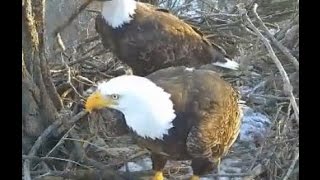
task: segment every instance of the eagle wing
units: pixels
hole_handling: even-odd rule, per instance
[[[162,87],[172,95],[171,98],[175,105],[175,109],[177,113],[183,112],[187,112],[194,118],[190,124],[188,118],[186,118],[177,120],[191,125],[187,127],[186,142],[187,150],[189,154],[195,157],[214,157],[218,158],[222,156],[226,153],[237,138],[239,133],[241,120],[241,111],[238,103],[239,93],[230,85],[221,79],[219,75],[213,71],[207,70],[194,70],[192,72],[183,67],[174,67],[161,70],[146,76],[158,85]]]
[[[101,15],[97,15],[95,26],[97,31],[102,39],[102,42],[105,48],[110,49],[123,62],[130,66],[136,75],[146,75],[159,69],[166,68],[172,66],[181,66],[198,67],[204,64],[209,64],[216,61],[220,61],[224,62],[225,54],[218,48],[208,41],[199,29],[185,22],[169,12],[168,10],[163,9],[159,9],[153,6],[138,2],[136,12],[131,23],[125,24],[120,28],[114,29],[108,26]]]
[[[185,65],[195,67],[205,64],[209,64],[217,54],[211,44],[198,29],[188,24],[166,10],[162,9],[158,9],[150,5],[147,5],[143,3],[138,3],[135,16],[132,23],[123,25],[124,29],[113,29],[105,23],[101,15],[98,15],[96,19],[96,30],[101,36],[104,47],[112,49],[116,56],[122,61],[129,65],[135,71],[134,73],[138,75],[145,75],[160,69],[172,66],[176,66]]]
[[[201,122],[196,126],[192,127],[188,135],[187,144],[188,152],[195,157],[212,157],[216,160],[227,153],[230,148],[237,138],[240,130],[241,118],[241,110],[238,103],[239,97],[238,93],[234,89],[219,78],[216,78],[215,81],[207,82],[199,76],[198,79],[204,83],[210,84],[206,88],[208,89],[201,93],[211,92],[211,96],[209,95],[199,101],[199,109],[201,116]],[[204,97],[203,95],[200,97]]]

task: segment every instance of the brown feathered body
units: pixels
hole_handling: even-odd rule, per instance
[[[117,28],[108,25],[102,15],[98,15],[96,18],[96,30],[100,36],[103,44],[106,49],[110,49],[116,56],[120,60],[128,65],[132,68],[134,74],[144,76],[160,69],[172,66],[179,66],[198,67],[201,65],[218,62],[225,63],[226,61],[226,54],[217,46],[208,41],[199,30],[186,23],[164,9],[160,9],[148,4],[137,2],[137,7],[131,21]]]
[[[171,94],[171,99],[174,105],[174,109],[177,115],[173,122],[174,127],[170,129],[168,135],[164,135],[163,140],[157,140],[147,139],[139,136],[133,132],[134,138],[141,147],[149,149],[152,153],[153,169],[157,171],[162,170],[167,160],[192,160],[192,167],[195,175],[202,175],[207,172],[213,170],[215,164],[227,152],[238,137],[241,121],[241,110],[238,103],[239,97],[238,92],[233,89],[233,87],[219,77],[215,72],[208,70],[196,70],[190,71],[183,67],[172,67],[155,72],[147,76],[148,78],[167,92]]]

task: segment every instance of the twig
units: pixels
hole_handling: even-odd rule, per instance
[[[259,83],[259,84],[254,87],[253,88],[251,92],[249,92],[247,96],[249,97],[251,95],[258,89],[265,86],[266,84],[266,80]]]
[[[43,131],[43,132],[38,138],[32,147],[27,156],[32,157],[30,156],[35,156],[41,145],[42,144],[47,140],[49,133],[50,135],[52,131],[55,130],[63,124],[61,123],[65,121],[72,124],[76,122],[86,115],[88,113],[84,111],[82,111],[73,117],[69,122],[64,119],[58,119],[52,124]],[[30,171],[30,166],[31,162],[30,159],[26,159],[23,164],[24,178],[26,180],[31,180]]]
[[[177,174],[181,171],[182,167],[176,167],[178,168],[174,171],[176,172],[171,173],[171,169],[168,169],[168,173],[169,177],[171,177]]]
[[[78,46],[81,46],[85,44],[90,43],[92,42],[100,39],[100,36],[99,35],[95,35],[97,36],[89,37],[85,39],[79,44],[75,47],[76,49],[80,47]]]
[[[212,16],[219,16],[234,17],[238,17],[241,15],[237,14],[232,14],[220,12],[218,13],[208,13],[203,11],[195,10],[195,12],[203,14],[201,15],[203,16],[198,16],[198,18],[205,16],[205,17]]]
[[[258,5],[256,4],[254,4],[253,9],[253,13],[254,17],[258,20],[258,22],[265,32],[266,34],[271,40],[278,49],[283,52],[284,55],[294,64],[295,68],[299,71],[299,63],[297,59],[290,53],[288,49],[279,42],[270,32],[264,23],[259,16],[257,12],[257,9]]]
[[[77,160],[81,159],[77,157],[77,153],[76,150],[75,150],[71,151],[71,152],[69,156],[69,159],[74,161],[75,160],[79,159]],[[72,169],[74,164],[70,162],[68,162],[65,167],[65,171],[66,170],[68,171]]]
[[[293,170],[294,170],[295,165],[299,158],[299,151],[297,146],[296,148],[295,155],[294,159],[291,164],[284,178],[283,179],[283,180],[287,180],[290,176],[291,175]]]
[[[62,40],[61,35],[59,32],[57,35],[57,42],[60,47],[61,49],[61,47],[65,47],[66,48],[62,50],[65,51],[67,49],[73,48],[76,49],[83,48],[81,47],[92,42],[96,41],[100,39],[100,36],[98,35],[91,37],[85,39],[80,42],[76,45],[72,45],[68,47],[62,46],[60,45],[64,45]]]
[[[74,179],[72,180],[88,179],[105,179],[124,180],[129,178],[124,178],[116,171],[111,169],[107,169],[107,168],[102,170],[88,169],[82,169],[67,171],[51,171],[47,172],[39,177],[36,177],[35,180],[39,180],[44,179],[40,177],[43,176],[41,177],[47,176],[48,178],[46,179],[56,179],[56,178],[53,177],[62,177],[57,179]]]
[[[258,176],[264,172],[262,171],[264,171],[262,166],[263,165],[259,164],[258,165],[254,167],[251,171],[249,176],[245,177],[244,180],[250,180],[254,179]]]
[[[46,141],[48,136],[52,131],[56,129],[62,124],[61,121],[56,121],[45,130],[44,131],[38,138],[32,147],[28,154],[28,156],[35,156],[37,152],[41,145],[42,144]],[[24,172],[25,176],[25,180],[32,180],[27,178],[29,177],[25,175],[28,174],[25,172],[29,172],[30,175],[30,165],[31,163],[29,159],[26,159],[23,165]]]
[[[255,37],[258,35],[253,32],[251,31],[253,30],[251,30],[242,24],[239,26],[242,27],[245,31],[251,35],[253,35]]]
[[[258,97],[268,98],[278,100],[290,100],[290,97],[280,97],[272,95],[268,95],[254,94],[250,93],[249,96]],[[299,100],[299,98],[294,98],[297,100]]]
[[[292,90],[293,92],[293,89],[287,74],[280,61],[273,50],[272,47],[268,41],[255,26],[250,19],[247,14],[247,10],[242,7],[243,5],[244,4],[239,4],[238,6],[240,14],[241,14],[245,21],[250,27],[259,37],[263,42],[267,49],[270,55],[270,56],[276,65],[280,73],[284,83],[284,92],[290,97],[290,101],[293,107],[296,120],[299,125],[299,108],[297,104],[294,96]]]
[[[290,102],[287,108],[286,118],[284,118],[279,121],[279,134],[281,134],[286,135],[289,129],[287,127],[288,122],[290,118],[292,107]],[[280,125],[282,125],[282,129],[280,126]]]
[[[145,150],[141,150],[143,151],[140,151],[135,154],[131,155],[128,159],[128,161],[131,161],[137,158],[149,153],[149,151]]]
[[[75,18],[88,6],[93,0],[86,0],[75,12],[71,15],[67,21],[57,28],[56,29],[53,33],[53,34],[55,38],[58,34],[59,33],[63,31],[66,27],[70,25]]]
[[[284,37],[286,32],[296,23],[299,21],[299,17],[298,15],[296,16],[287,24],[286,25],[286,26],[277,33],[275,34],[275,38],[278,40],[280,40]]]
[[[57,36],[57,42],[62,51],[65,51],[66,49],[61,37],[60,33],[58,33]]]
[[[71,138],[64,138],[64,140],[76,141],[79,142],[86,143],[95,147],[100,150],[103,150],[106,154],[107,155],[111,157],[115,157],[113,154],[109,153],[107,152],[109,152],[107,148],[99,146],[95,144],[88,141],[79,139]]]
[[[73,125],[63,136],[55,146],[49,151],[45,157],[49,157],[50,154],[60,145],[64,142],[64,138],[68,136],[70,131],[74,129],[75,127],[75,125]]]
[[[261,154],[263,149],[264,149],[264,144],[262,144],[262,145],[259,149],[259,150],[256,154],[249,169],[249,170],[253,170],[254,168],[255,163],[256,163],[258,158]],[[266,140],[265,138],[264,143]]]
[[[84,157],[83,162],[84,162],[89,165],[92,166],[97,169],[102,170],[107,169],[105,168],[110,168],[110,166],[95,160],[87,157],[85,154]]]
[[[82,55],[83,56],[87,54],[96,49],[98,48],[96,47],[98,47],[103,43],[97,43],[97,44],[90,48],[85,51]]]
[[[133,161],[138,158],[144,155],[149,153],[149,151],[145,150],[141,150],[143,151],[140,151],[135,154],[134,154],[127,158],[125,159],[127,160],[123,161],[112,164],[106,165],[109,167],[117,167],[121,165],[125,164],[131,161]]]
[[[120,180],[118,179],[129,179],[134,180],[143,179],[147,179],[151,178],[150,175],[154,173],[150,170],[141,171],[126,173],[128,172],[117,172],[106,167],[102,168],[104,169],[94,170],[87,170],[67,171],[49,171],[46,175],[46,176],[50,175],[51,176],[58,176],[63,177],[69,179],[83,179],[83,177],[91,177],[92,180],[94,176],[92,177],[93,174],[95,174],[101,170],[102,170],[107,173],[104,176],[103,180],[104,179],[108,179],[113,178]],[[210,177],[246,177],[251,175],[247,173],[238,173],[232,174],[227,173],[229,174],[210,175]]]
[[[294,10],[288,10],[286,11],[275,13],[262,17],[263,20],[270,19],[271,19],[277,16],[281,16],[293,13],[296,11]]]
[[[87,112],[86,111],[82,111],[80,112],[76,115],[72,117],[70,121],[67,121],[65,122],[69,124],[72,125],[78,121],[86,115],[87,115]]]
[[[91,86],[95,84],[85,82],[81,80],[76,77],[71,78],[80,83],[79,86],[82,85],[84,85]],[[82,92],[82,94],[83,94],[83,93]]]
[[[88,56],[82,58],[68,63],[69,66],[73,66],[74,65],[90,59],[93,58],[93,57],[104,53],[105,51],[106,50],[102,49],[98,51],[92,55]]]
[[[62,69],[58,70],[50,70],[50,73],[55,74],[66,73],[64,72],[68,70],[65,69]]]
[[[96,13],[97,14],[101,12],[96,10],[91,9],[87,9],[86,11],[92,13]]]
[[[87,169],[91,168],[91,167],[78,163],[78,162],[67,159],[60,158],[54,157],[45,157],[29,156],[23,155],[22,158],[25,159],[40,161],[51,160],[56,160],[68,162],[78,165],[82,167],[89,168]]]
[[[251,175],[248,173],[233,173],[235,174],[231,173],[233,174],[229,173],[231,174],[227,173],[229,174],[213,174],[206,176],[209,177],[231,177],[229,178],[234,177],[246,177]]]
[[[80,82],[85,81],[89,83],[90,83],[91,86],[96,84],[96,83],[92,81],[87,78],[80,75],[76,76],[76,78],[80,78],[77,80],[81,81],[80,80],[82,81]],[[84,83],[85,82],[83,82],[83,83]]]
[[[61,56],[61,58],[63,62],[63,65],[64,63],[66,70],[67,68],[68,79],[67,77],[67,82],[74,91],[80,98],[84,99],[84,98],[78,91],[74,86],[72,83],[71,73],[71,69],[69,65],[65,62],[63,56]]]
[[[37,175],[46,173],[50,170],[40,170],[36,171],[32,171],[30,172],[32,176],[33,175]]]

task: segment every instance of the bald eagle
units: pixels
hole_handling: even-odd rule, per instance
[[[199,179],[199,176],[203,175],[214,169],[222,156],[228,151],[237,138],[240,126],[242,113],[238,103],[239,97],[238,92],[233,89],[233,87],[223,80],[213,71],[200,69],[196,70],[180,66],[159,70],[145,77],[133,75],[125,75],[119,76],[99,84],[96,91],[89,96],[86,102],[85,107],[88,112],[105,108],[111,108],[120,111],[124,116],[124,127],[126,127],[139,146],[146,148],[151,152],[152,165],[155,172],[154,178],[158,180],[163,180],[162,172],[167,160],[192,160],[191,164],[193,171],[192,179]]]
[[[95,22],[95,27],[102,40],[104,47],[111,50],[116,56],[120,60],[131,67],[135,75],[145,76],[157,70],[173,66],[179,66],[198,67],[207,64],[211,64],[235,70],[238,69],[239,64],[228,57],[222,49],[210,42],[204,36],[198,29],[186,23],[166,10],[157,8],[147,3],[136,2],[135,0],[96,0],[103,1],[101,14],[97,15]]]

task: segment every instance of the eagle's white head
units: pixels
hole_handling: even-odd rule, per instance
[[[122,26],[123,24],[128,23],[131,21],[137,7],[137,4],[135,0],[105,0],[104,2],[103,0],[102,11],[102,15],[108,25],[112,26],[114,28],[118,28]]]
[[[107,108],[105,107],[116,109],[120,111],[124,114],[127,125],[140,136],[155,139],[162,139],[163,135],[167,134],[169,129],[173,127],[172,122],[176,116],[173,107],[173,103],[170,98],[171,95],[166,92],[160,87],[148,79],[146,78],[133,75],[124,75],[112,79],[106,82],[99,84],[97,90],[88,97],[86,104],[86,110],[90,112],[95,109]]]

